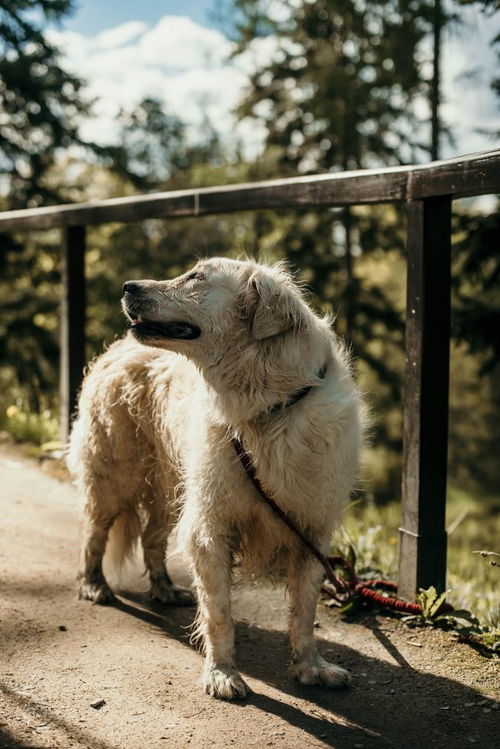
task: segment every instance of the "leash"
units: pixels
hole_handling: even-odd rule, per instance
[[[377,588],[393,593],[397,593],[397,585],[392,582],[380,579],[375,579],[364,581],[359,580],[351,563],[342,556],[328,556],[322,553],[315,545],[302,531],[276,501],[266,493],[257,475],[254,464],[250,456],[244,448],[242,442],[236,437],[232,437],[232,443],[242,466],[246,474],[261,497],[276,516],[280,518],[295,535],[299,537],[304,545],[310,552],[323,566],[327,579],[322,586],[322,591],[331,596],[337,605],[343,605],[348,602],[353,595],[358,594],[363,598],[379,605],[402,613],[421,614],[423,610],[419,604],[408,602],[391,595],[387,595],[377,592]],[[441,607],[442,611],[453,609],[449,604],[444,603]],[[335,573],[336,568],[340,568],[344,571],[345,576]]]
[[[233,437],[232,442],[241,463],[247,475],[262,498],[272,510],[301,540],[308,549],[324,567],[327,578],[333,587],[335,592],[335,596],[349,593],[350,587],[345,580],[335,575],[334,568],[337,558],[333,557],[329,558],[317,549],[317,547],[312,543],[278,504],[278,503],[267,494],[263,488],[261,483],[257,476],[255,467],[251,458],[244,448],[239,438]],[[352,566],[345,559],[349,567]]]

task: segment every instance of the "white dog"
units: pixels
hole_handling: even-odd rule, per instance
[[[303,683],[338,687],[348,683],[348,672],[320,658],[313,637],[315,610],[323,574],[320,564],[259,496],[238,460],[231,438],[237,434],[252,459],[260,482],[322,552],[327,552],[334,524],[354,484],[361,439],[361,405],[346,355],[326,320],[318,317],[306,304],[300,291],[281,266],[269,267],[252,262],[215,258],[198,262],[192,271],[171,281],[130,281],[124,285],[123,308],[132,325],[130,335],[112,345],[91,367],[83,383],[78,416],[71,435],[68,463],[86,497],[86,534],[80,573],[80,597],[104,604],[114,597],[102,574],[102,559],[110,529],[124,556],[141,533],[145,563],[150,575],[152,596],[166,603],[191,603],[191,593],[172,584],[165,567],[166,541],[171,528],[178,521],[180,538],[191,562],[198,599],[198,630],[203,639],[206,658],[203,681],[207,693],[225,699],[244,698],[250,691],[234,666],[234,638],[230,607],[230,584],[236,560],[240,569],[262,574],[286,569],[290,611],[290,632],[294,675]]]

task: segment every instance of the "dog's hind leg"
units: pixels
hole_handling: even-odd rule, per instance
[[[315,684],[335,688],[345,687],[349,682],[350,677],[348,672],[340,667],[327,662],[319,655],[314,638],[314,625],[315,613],[323,575],[323,568],[317,560],[311,557],[296,556],[291,561],[287,585],[290,607],[289,631],[292,650],[292,672],[302,684]]]
[[[112,568],[119,569],[126,557],[130,555],[140,534],[140,521],[135,498],[140,490],[141,480],[140,473],[129,477],[127,482],[121,479],[125,472],[123,464],[116,463],[109,466],[107,472],[112,479],[97,474],[87,477],[87,500],[85,508],[84,532],[79,573],[79,598],[89,600],[99,604],[109,603],[114,600],[114,596],[103,574],[102,561],[107,545]]]
[[[79,583],[79,598],[89,600],[98,604],[105,604],[114,601],[114,595],[105,579],[102,568],[102,561],[109,532],[114,520],[114,515],[108,514],[97,514],[87,511],[85,518],[84,539],[81,556],[80,570],[78,575]]]
[[[167,540],[172,524],[165,508],[165,500],[160,501],[153,496],[143,504],[148,514],[148,519],[142,534],[142,544],[145,564],[149,574],[151,583],[150,594],[152,598],[167,604],[180,605],[193,605],[194,597],[190,590],[175,585],[168,574],[165,563]]]

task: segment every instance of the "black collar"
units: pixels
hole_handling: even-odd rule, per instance
[[[295,404],[307,395],[315,386],[309,385],[292,394],[286,402],[278,402],[274,404],[266,411],[266,415],[270,414],[293,405]],[[327,369],[327,365],[325,364],[318,373],[318,377],[324,381]]]

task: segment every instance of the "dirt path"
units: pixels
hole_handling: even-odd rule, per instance
[[[442,632],[412,632],[393,619],[371,617],[349,624],[320,606],[318,636],[322,652],[353,671],[353,688],[343,693],[295,685],[287,671],[288,652],[285,638],[286,607],[281,589],[240,588],[234,594],[234,615],[237,622],[239,666],[256,694],[244,703],[223,703],[205,696],[198,686],[202,658],[189,646],[187,629],[195,612],[191,609],[170,609],[149,605],[140,576],[134,584],[135,593],[123,593],[117,606],[101,608],[76,600],[74,582],[78,551],[78,499],[72,487],[43,473],[37,465],[10,447],[0,448],[0,482],[2,521],[0,548],[0,747],[105,749],[156,749],[162,747],[333,747],[353,749],[388,747],[497,747],[500,728],[498,660],[486,659]],[[106,701],[99,710],[90,707],[98,698]],[[176,578],[182,582],[184,575],[181,566]]]

